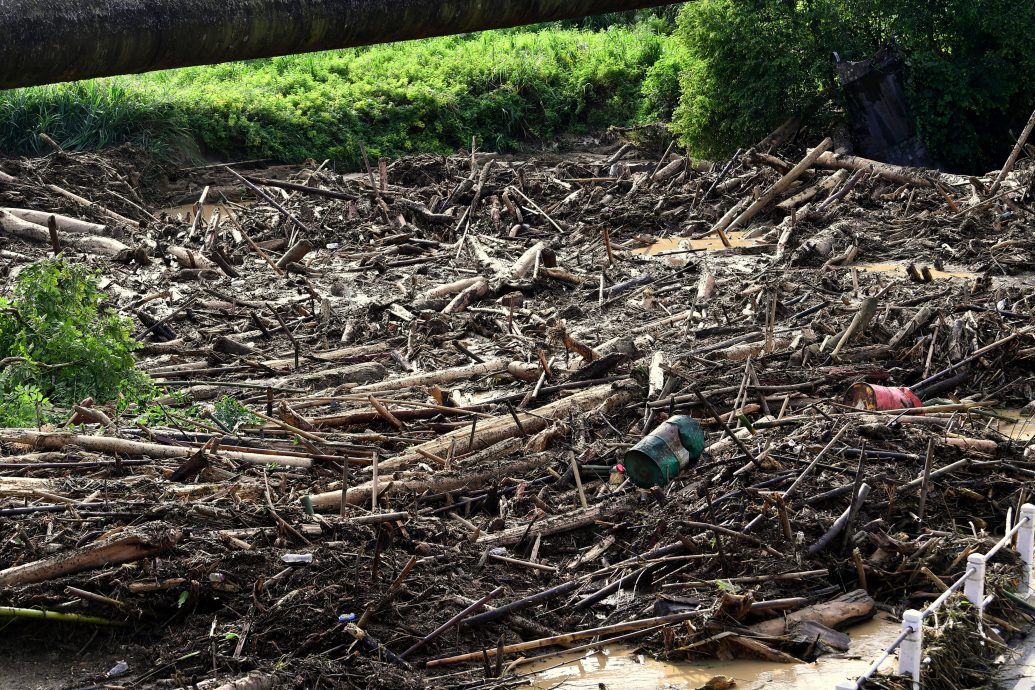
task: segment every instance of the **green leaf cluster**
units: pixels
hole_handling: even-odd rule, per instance
[[[23,425],[31,414],[38,424],[39,410],[55,405],[68,407],[90,396],[102,404],[118,398],[137,398],[150,392],[150,380],[136,369],[132,351],[138,345],[132,340],[129,321],[102,307],[103,295],[99,289],[96,274],[87,268],[59,257],[33,263],[19,273],[10,299],[0,297],[0,359],[6,362],[0,373],[0,425]]]

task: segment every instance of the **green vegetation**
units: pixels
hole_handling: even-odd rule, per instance
[[[0,299],[0,426],[33,426],[50,419],[55,406],[68,408],[91,396],[99,403],[139,398],[150,392],[151,381],[136,369],[132,351],[137,345],[131,338],[129,321],[103,309],[96,275],[85,267],[58,258],[37,262],[27,267],[19,274],[10,299]]]
[[[718,156],[765,136],[791,114],[813,109],[828,118],[837,114],[834,51],[847,60],[865,59],[893,38],[906,58],[909,69],[908,87],[918,129],[930,153],[948,167],[970,169],[1000,165],[1012,142],[1009,130],[1019,131],[1035,104],[1035,43],[1016,28],[1035,23],[1035,4],[1000,0],[944,0],[935,4],[924,0],[700,0],[686,5],[680,16],[678,38],[685,52],[681,102],[675,116],[674,128],[695,153]]]
[[[362,142],[374,156],[420,151],[451,152],[478,136],[486,147],[507,150],[519,142],[634,123],[641,111],[641,85],[671,39],[660,31],[672,26],[660,18],[656,26],[614,27],[603,32],[551,27],[493,32],[374,47],[245,62],[0,93],[0,151],[25,152],[39,149],[35,134],[43,130],[63,144],[92,148],[126,140],[166,151],[182,150],[189,139],[208,152],[226,156],[266,157],[295,161],[310,157],[355,163]]]
[[[361,143],[376,157],[416,152],[452,152],[477,136],[484,147],[510,151],[522,143],[555,140],[559,135],[670,119],[683,144],[696,156],[721,157],[766,135],[792,114],[809,114],[821,128],[842,117],[833,53],[847,60],[866,59],[893,39],[907,60],[909,90],[919,130],[929,152],[946,166],[974,171],[999,164],[1035,104],[1035,45],[1018,27],[1035,24],[1035,4],[995,0],[700,0],[658,10],[618,13],[562,23],[310,55],[287,57],[0,93],[0,152],[26,153],[40,150],[35,134],[44,131],[72,148],[100,147],[129,140],[166,155],[203,153],[228,158],[329,159],[348,164],[358,162]]]

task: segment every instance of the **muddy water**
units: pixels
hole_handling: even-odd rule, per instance
[[[727,248],[717,236],[700,239],[692,239],[684,237],[672,237],[659,240],[651,246],[633,250],[631,254],[655,256],[663,258],[675,265],[683,265],[693,253],[722,251]],[[750,247],[757,245],[757,240],[745,238],[745,232],[733,232],[726,234],[732,247]]]
[[[865,273],[891,273],[905,277],[907,275],[906,268],[906,264],[894,263],[872,263],[868,264],[859,264],[851,267]],[[934,280],[959,279],[976,279],[978,274],[962,271],[943,271],[930,267],[929,269]]]
[[[583,656],[542,663],[529,669],[537,673],[531,680],[531,687],[537,690],[597,690],[603,687],[612,690],[654,690],[658,688],[669,688],[673,690],[695,690],[716,676],[728,676],[735,680],[738,690],[816,690],[833,687],[840,681],[862,674],[900,632],[900,624],[881,614],[878,618],[851,628],[852,645],[848,653],[823,657],[811,664],[782,665],[764,661],[736,660],[730,662],[706,661],[691,663],[667,663],[631,653],[628,648],[616,647]],[[890,669],[894,663],[889,661],[886,665]]]
[[[194,214],[194,204],[187,204],[163,209],[156,215],[160,215],[164,214],[173,220],[180,215],[183,220],[189,223],[193,220]],[[220,225],[226,219],[228,208],[225,204],[218,203],[203,205],[201,218],[206,224],[210,221],[217,208],[219,210],[220,220],[219,218]]]
[[[1019,410],[998,410],[997,414],[1001,417],[993,422],[993,427],[1006,436],[1016,441],[1027,442],[1035,438],[1035,416],[1022,416]]]

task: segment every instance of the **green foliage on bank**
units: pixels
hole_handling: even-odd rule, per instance
[[[150,391],[151,381],[136,368],[132,352],[137,344],[132,340],[129,321],[104,308],[96,274],[86,267],[57,258],[33,263],[19,273],[11,295],[0,300],[0,426],[34,426],[49,419],[54,406],[68,408],[91,396],[98,403],[107,403],[120,398],[136,400]]]
[[[703,0],[685,5],[679,20],[678,39],[685,54],[681,82],[681,100],[673,126],[695,153],[719,156],[764,137],[790,115],[816,109],[821,122],[838,114],[834,51],[847,60],[866,59],[892,39],[906,56],[911,102],[920,133],[930,154],[947,166],[965,169],[1000,164],[1012,143],[1009,130],[1019,131],[1035,106],[1035,44],[1021,27],[1035,25],[1035,3],[1004,0],[838,0]]]
[[[976,173],[1000,163],[1035,104],[1035,45],[1023,28],[1035,25],[1035,3],[1006,0],[699,0],[675,6],[509,30],[5,92],[0,92],[0,153],[30,153],[42,150],[35,134],[43,130],[70,148],[94,148],[129,141],[170,156],[201,153],[224,158],[266,158],[296,162],[308,157],[357,164],[362,143],[375,155],[455,151],[477,136],[483,147],[510,151],[523,144],[554,141],[561,135],[670,119],[683,144],[695,155],[718,159],[765,136],[791,115],[807,113],[819,130],[843,117],[833,54],[847,60],[866,59],[893,39],[907,59],[909,92],[919,131],[930,153],[945,165]]]
[[[226,156],[265,157],[289,161],[311,158],[357,162],[361,142],[376,156],[422,151],[449,152],[478,136],[484,147],[505,150],[527,141],[549,141],[562,134],[637,123],[644,102],[641,86],[670,41],[671,21],[658,16],[656,23],[592,31],[554,26],[476,34],[308,55],[260,60],[0,93],[0,151],[21,152],[40,150],[34,134],[43,130],[63,144],[85,149],[128,140],[164,151],[183,150],[190,140],[207,153]]]

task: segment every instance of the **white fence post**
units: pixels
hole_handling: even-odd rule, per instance
[[[1035,549],[1035,505],[1027,503],[1022,506],[1020,513],[1021,526],[1018,532],[1017,541],[1017,547],[1022,563],[1022,573],[1018,589],[1018,593],[1023,596],[1029,596],[1032,576],[1033,553]]]
[[[920,677],[921,663],[923,656],[923,615],[920,611],[909,609],[903,615],[902,625],[904,630],[909,630],[900,647],[899,654],[899,674],[911,676],[914,690],[920,690]]]
[[[967,578],[964,585],[964,593],[966,597],[973,605],[979,609],[982,607],[984,599],[984,585],[986,569],[986,565],[985,556],[981,554],[971,554],[968,558],[968,569],[972,572]]]

